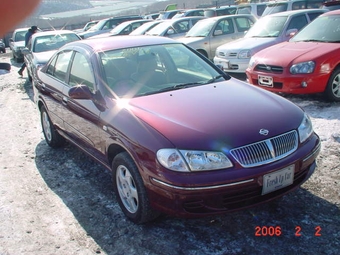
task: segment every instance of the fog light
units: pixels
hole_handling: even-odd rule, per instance
[[[301,85],[304,89],[305,88],[307,87],[307,82],[302,82]]]

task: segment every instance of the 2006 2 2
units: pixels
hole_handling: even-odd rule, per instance
[[[256,226],[255,229],[255,236],[281,236],[283,233],[282,228],[279,226]],[[296,226],[295,229],[295,236],[298,236],[296,237],[302,236],[302,229],[300,226]],[[321,228],[320,226],[316,226],[314,229],[314,236],[321,236]]]

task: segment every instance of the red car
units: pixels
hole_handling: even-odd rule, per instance
[[[294,190],[309,178],[316,168],[316,160],[320,147],[320,140],[313,130],[311,120],[302,109],[282,97],[232,78],[195,50],[177,41],[164,37],[142,36],[118,36],[103,38],[82,40],[70,43],[61,48],[39,72],[33,81],[35,101],[41,114],[41,122],[46,142],[52,147],[62,146],[66,140],[76,145],[112,172],[114,189],[117,195],[117,200],[126,216],[135,223],[142,223],[154,219],[160,212],[185,217],[197,217],[228,212],[267,202]]]
[[[339,30],[340,24],[340,9],[322,14],[304,28],[289,41],[272,46],[262,50],[253,56],[246,71],[247,78],[249,83],[274,92],[278,92],[294,94],[300,94],[323,93],[330,101],[340,101],[340,34]]]

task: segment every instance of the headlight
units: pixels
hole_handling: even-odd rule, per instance
[[[305,114],[303,120],[298,129],[298,131],[300,139],[300,143],[303,143],[306,139],[310,137],[310,136],[313,132],[312,122],[307,114]]]
[[[14,50],[16,51],[20,51],[25,47],[15,46],[14,46]]]
[[[250,50],[243,50],[239,52],[238,57],[239,58],[250,58],[251,57],[251,53]]]
[[[313,61],[307,61],[309,62],[304,62],[292,65],[290,69],[290,73],[295,74],[302,73],[312,73],[314,70],[315,66],[315,62]]]
[[[249,68],[253,68],[255,64],[255,60],[254,57],[251,57],[248,65]]]
[[[229,168],[233,166],[230,160],[226,156],[226,155],[220,152],[206,151],[176,150],[178,149],[160,149],[157,153],[157,158],[160,163],[166,168],[172,170],[182,172],[199,171],[214,170],[226,168]]]

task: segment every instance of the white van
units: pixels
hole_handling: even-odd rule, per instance
[[[251,14],[255,16],[256,18],[260,18],[262,15],[265,9],[266,9],[267,3],[261,2],[263,3],[255,3],[239,4],[237,8],[236,14]]]
[[[314,9],[322,7],[324,0],[288,0],[284,1],[279,1],[271,2],[267,3],[267,5],[262,15],[262,16],[266,16],[267,15],[286,11],[304,9]]]

